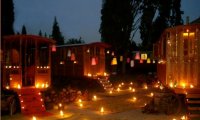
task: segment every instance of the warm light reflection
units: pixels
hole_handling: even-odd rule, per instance
[[[6,89],[10,89],[10,88],[7,84]]]
[[[81,107],[83,107],[83,104],[81,103],[78,105]]]
[[[110,91],[108,92],[111,94],[114,92]]]
[[[138,99],[136,97],[133,97],[133,102],[134,102]]]
[[[94,100],[97,100],[97,96],[95,94],[93,97]]]
[[[90,77],[93,75],[90,73],[88,73],[87,76]]]
[[[129,90],[132,90],[132,87],[129,87]]]
[[[62,107],[62,105],[63,104],[59,103],[59,107]]]
[[[77,101],[80,103],[83,101],[80,99]]]
[[[133,87],[132,92],[135,92],[135,89]]]
[[[120,90],[120,88],[117,88],[118,93]]]
[[[17,86],[18,89],[21,89],[21,85],[19,83]]]
[[[194,88],[194,87],[191,83],[190,88]]]

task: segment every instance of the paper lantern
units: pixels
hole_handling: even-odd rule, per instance
[[[147,60],[147,55],[148,54],[144,53],[142,54],[141,55],[141,59],[143,60]]]
[[[112,60],[111,65],[117,65],[117,58],[115,56]]]
[[[127,58],[127,63],[130,63],[130,58]]]
[[[67,56],[70,57],[71,57],[71,50],[68,50]]]
[[[134,67],[134,60],[131,60],[130,62],[130,66],[133,67]]]
[[[120,56],[120,62],[124,61],[123,60],[123,56]]]
[[[52,52],[56,52],[56,45],[52,45]]]
[[[138,51],[135,56],[136,61],[137,60],[140,60],[140,53]]]
[[[75,61],[75,54],[73,52],[71,55],[71,61]]]
[[[151,63],[151,62],[150,58],[147,58],[147,63]]]
[[[91,65],[96,65],[96,60],[94,56],[91,61]]]

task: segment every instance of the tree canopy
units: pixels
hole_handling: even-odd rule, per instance
[[[52,37],[55,41],[56,39],[56,44],[59,45],[63,45],[64,43],[64,38],[61,32],[60,33],[60,29],[56,18],[55,16],[54,20],[52,32]]]

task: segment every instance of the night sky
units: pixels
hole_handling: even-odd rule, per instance
[[[15,9],[15,21],[14,26],[15,32],[21,32],[22,25],[26,25],[27,33],[30,34],[38,34],[41,28],[43,35],[45,31],[49,36],[52,31],[52,27],[54,20],[55,15],[59,24],[60,29],[65,38],[65,39],[82,37],[83,40],[87,43],[91,42],[100,41],[100,36],[99,29],[101,21],[100,19],[101,17],[102,0],[13,0]],[[185,11],[184,12],[183,19],[185,22],[186,16],[190,16],[190,21],[192,21],[200,16],[200,0],[182,0],[182,5],[181,10]],[[140,42],[138,35],[135,38],[136,42]]]

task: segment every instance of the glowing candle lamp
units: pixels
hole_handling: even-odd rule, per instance
[[[129,90],[132,90],[132,87],[129,87]]]
[[[130,82],[130,86],[131,85],[134,83]]]
[[[121,84],[119,84],[118,87],[121,87]]]
[[[10,88],[7,84],[6,89],[10,89]]]
[[[147,84],[146,86],[145,84],[144,89],[148,89]]]
[[[134,102],[138,99],[136,97],[133,97],[133,102]]]
[[[83,101],[80,99],[77,101],[80,103]]]
[[[21,87],[19,83],[17,86],[18,89],[21,89]]]
[[[33,115],[32,120],[37,120],[35,116],[34,117]]]
[[[63,104],[59,103],[59,107],[62,107],[62,105]]]
[[[194,87],[191,83],[190,88],[194,88]]]
[[[95,96],[94,94],[93,99],[96,100],[97,98],[96,94]]]
[[[117,88],[118,93],[120,90],[120,88]]]
[[[114,92],[110,91],[108,92],[111,94]]]
[[[132,92],[135,92],[135,89],[133,87]]]
[[[81,103],[78,105],[81,107],[83,107],[83,104]]]
[[[101,107],[100,112],[103,113],[104,113],[104,109],[105,108]]]
[[[155,95],[152,93],[149,95],[152,97]]]
[[[187,117],[183,116],[182,115],[181,120],[186,120],[186,118]]]
[[[64,114],[62,110],[61,109],[60,112],[60,116],[62,116],[63,118]]]
[[[121,84],[122,85],[124,85],[123,81]]]

